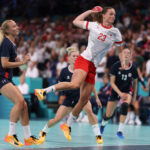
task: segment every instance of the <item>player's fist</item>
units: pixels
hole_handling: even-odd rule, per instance
[[[103,8],[100,6],[96,6],[91,10],[94,12],[102,12]]]

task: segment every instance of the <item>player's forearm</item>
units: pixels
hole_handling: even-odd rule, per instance
[[[98,97],[95,86],[93,89],[93,92],[96,98]]]
[[[111,82],[111,85],[114,91],[119,95],[121,95],[121,92],[114,82]]]
[[[5,68],[13,68],[18,67],[24,64],[23,62],[2,62],[2,67]]]
[[[73,24],[76,25],[77,22],[80,21],[85,21],[83,20],[93,12],[91,10],[87,10],[87,11],[83,13],[78,16],[73,20]]]

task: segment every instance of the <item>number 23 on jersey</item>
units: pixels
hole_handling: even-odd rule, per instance
[[[107,36],[102,33],[101,32],[97,38],[99,40],[103,42],[104,42]]]

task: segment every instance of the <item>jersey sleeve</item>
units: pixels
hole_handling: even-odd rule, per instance
[[[4,38],[4,40],[1,45],[1,57],[5,57],[9,58],[10,56],[10,52],[11,46],[9,42],[7,42]]]
[[[84,21],[83,28],[83,29],[90,30],[94,27],[95,23],[95,22]]]
[[[110,75],[115,76],[117,75],[117,68],[118,68],[116,64],[115,64],[111,67],[110,74]]]
[[[116,28],[116,32],[115,41],[116,46],[121,46],[123,44],[122,37],[122,36],[119,30]]]
[[[132,68],[133,72],[132,74],[134,75],[132,76],[135,80],[136,79],[138,78],[138,74],[137,69],[133,64],[133,70]]]

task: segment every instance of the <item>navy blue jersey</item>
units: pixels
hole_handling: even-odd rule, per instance
[[[15,62],[15,58],[17,57],[17,51],[16,47],[8,38],[4,38],[4,39],[1,44],[0,47],[0,58],[4,57],[9,58],[10,63],[11,62]],[[13,74],[13,69],[11,68],[3,68],[0,60],[0,76],[4,78],[6,78],[12,80]]]
[[[131,65],[128,69],[123,69],[125,70],[120,69],[121,67],[121,62],[119,61],[117,62],[113,65],[111,69],[110,74],[116,77],[115,82],[116,86],[118,87],[120,91],[125,92],[127,92],[131,90],[132,84],[133,79],[137,79],[138,77],[138,75],[136,67],[132,64]]]
[[[79,100],[80,94],[80,89],[75,89],[77,90],[67,90],[62,92],[61,95],[65,95],[66,96],[66,100],[73,101],[77,102]],[[73,73],[69,71],[68,67],[67,67],[62,70],[58,79],[59,82],[70,82],[72,77],[72,75]]]

